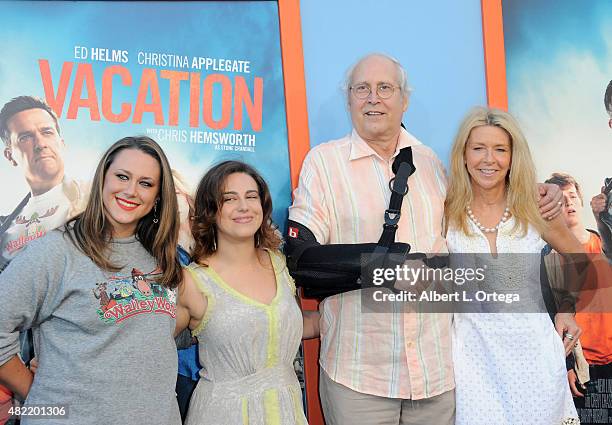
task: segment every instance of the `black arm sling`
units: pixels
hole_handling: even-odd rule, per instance
[[[408,179],[415,171],[411,146],[400,150],[392,165],[392,169],[395,175],[389,183],[391,191],[389,206],[384,213],[384,221],[382,233],[377,243],[319,245],[309,228],[289,220],[289,232],[285,249],[289,270],[299,287],[303,288],[303,295],[308,298],[316,298],[320,299],[340,293],[361,289],[363,283],[370,277],[362,275],[364,270],[371,270],[376,267],[389,267],[392,256],[394,264],[403,263],[408,257],[410,244],[395,242],[395,236],[398,226],[404,196],[408,193]],[[420,258],[425,258],[424,254],[415,254]],[[368,264],[362,263],[369,260]]]

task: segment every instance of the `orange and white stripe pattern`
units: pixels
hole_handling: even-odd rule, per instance
[[[384,220],[383,213],[388,206],[390,197],[389,180],[393,177],[392,164],[400,149],[411,145],[416,172],[408,179],[409,191],[403,201],[396,241],[409,243],[412,247],[411,252],[447,253],[442,231],[444,202],[447,182],[443,166],[433,151],[402,129],[395,154],[390,160],[383,159],[354,131],[346,137],[316,146],[309,153],[303,163],[298,186],[294,192],[294,204],[289,210],[289,218],[308,227],[321,244],[376,242],[380,236]],[[386,397],[410,399],[429,398],[454,388],[450,336],[451,314],[424,314],[403,312],[363,314],[361,310],[361,298],[358,291],[341,294],[327,299],[323,303],[321,322],[321,346],[320,365],[333,380],[356,391]]]

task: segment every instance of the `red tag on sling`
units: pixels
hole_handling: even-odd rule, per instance
[[[295,227],[289,227],[288,232],[288,236],[292,238],[297,238],[299,233],[299,229]]]

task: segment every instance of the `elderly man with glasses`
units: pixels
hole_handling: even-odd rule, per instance
[[[316,146],[309,153],[303,163],[298,186],[294,193],[294,202],[289,211],[289,229],[286,250],[290,259],[300,239],[314,241],[320,244],[359,244],[377,241],[383,228],[384,216],[391,194],[389,183],[394,176],[392,164],[403,148],[411,147],[415,173],[407,180],[410,190],[404,198],[394,240],[411,244],[411,252],[444,253],[446,249],[442,226],[446,184],[445,169],[435,153],[402,127],[402,117],[408,106],[409,92],[406,73],[398,61],[389,56],[376,53],[361,58],[347,73],[346,92],[353,129],[346,137]],[[321,305],[320,396],[327,424],[427,424],[450,425],[454,423],[454,383],[451,352],[451,315],[447,313],[404,313],[395,308],[385,313],[363,314],[361,291],[352,291],[326,298]],[[560,210],[560,193],[558,189],[546,195],[544,214],[557,214]]]
[[[442,220],[446,187],[444,168],[434,152],[401,127],[402,117],[408,106],[409,92],[406,72],[396,59],[380,54],[371,54],[358,61],[347,73],[346,90],[349,110],[354,129],[348,136],[317,146],[311,150],[303,164],[293,204],[289,211],[290,223],[298,223],[310,230],[321,244],[374,242],[379,238],[390,196],[389,181],[393,177],[392,164],[401,149],[410,146],[416,171],[409,179],[410,190],[404,200],[395,240],[409,243],[414,251],[436,253],[447,251],[442,233]],[[450,344],[451,314],[420,314],[384,313],[362,314],[360,290],[325,298],[321,307],[320,396],[327,424],[454,424],[454,385]]]

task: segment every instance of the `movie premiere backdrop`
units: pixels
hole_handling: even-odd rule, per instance
[[[574,176],[583,187],[584,203],[583,219],[588,228],[596,228],[589,204],[592,197],[599,193],[605,177],[612,177],[612,130],[608,123],[611,118],[604,105],[604,93],[612,77],[612,2],[608,0],[591,0],[587,2],[578,2],[571,0],[507,0],[502,2],[508,100],[508,108],[520,121],[535,159],[540,182],[549,177],[552,172],[566,172]]]
[[[102,2],[3,2],[0,32],[0,107],[16,96],[29,95],[45,99],[58,115],[64,144],[65,175],[84,181],[90,180],[103,151],[119,138],[132,135],[147,135],[159,142],[166,153],[172,166],[194,190],[200,178],[213,163],[228,159],[239,159],[254,165],[269,183],[274,202],[274,221],[283,227],[290,198],[290,183],[284,89],[280,45],[278,7],[276,2]],[[22,169],[1,158],[0,177],[3,182],[0,203],[0,215],[10,214],[29,191]]]

